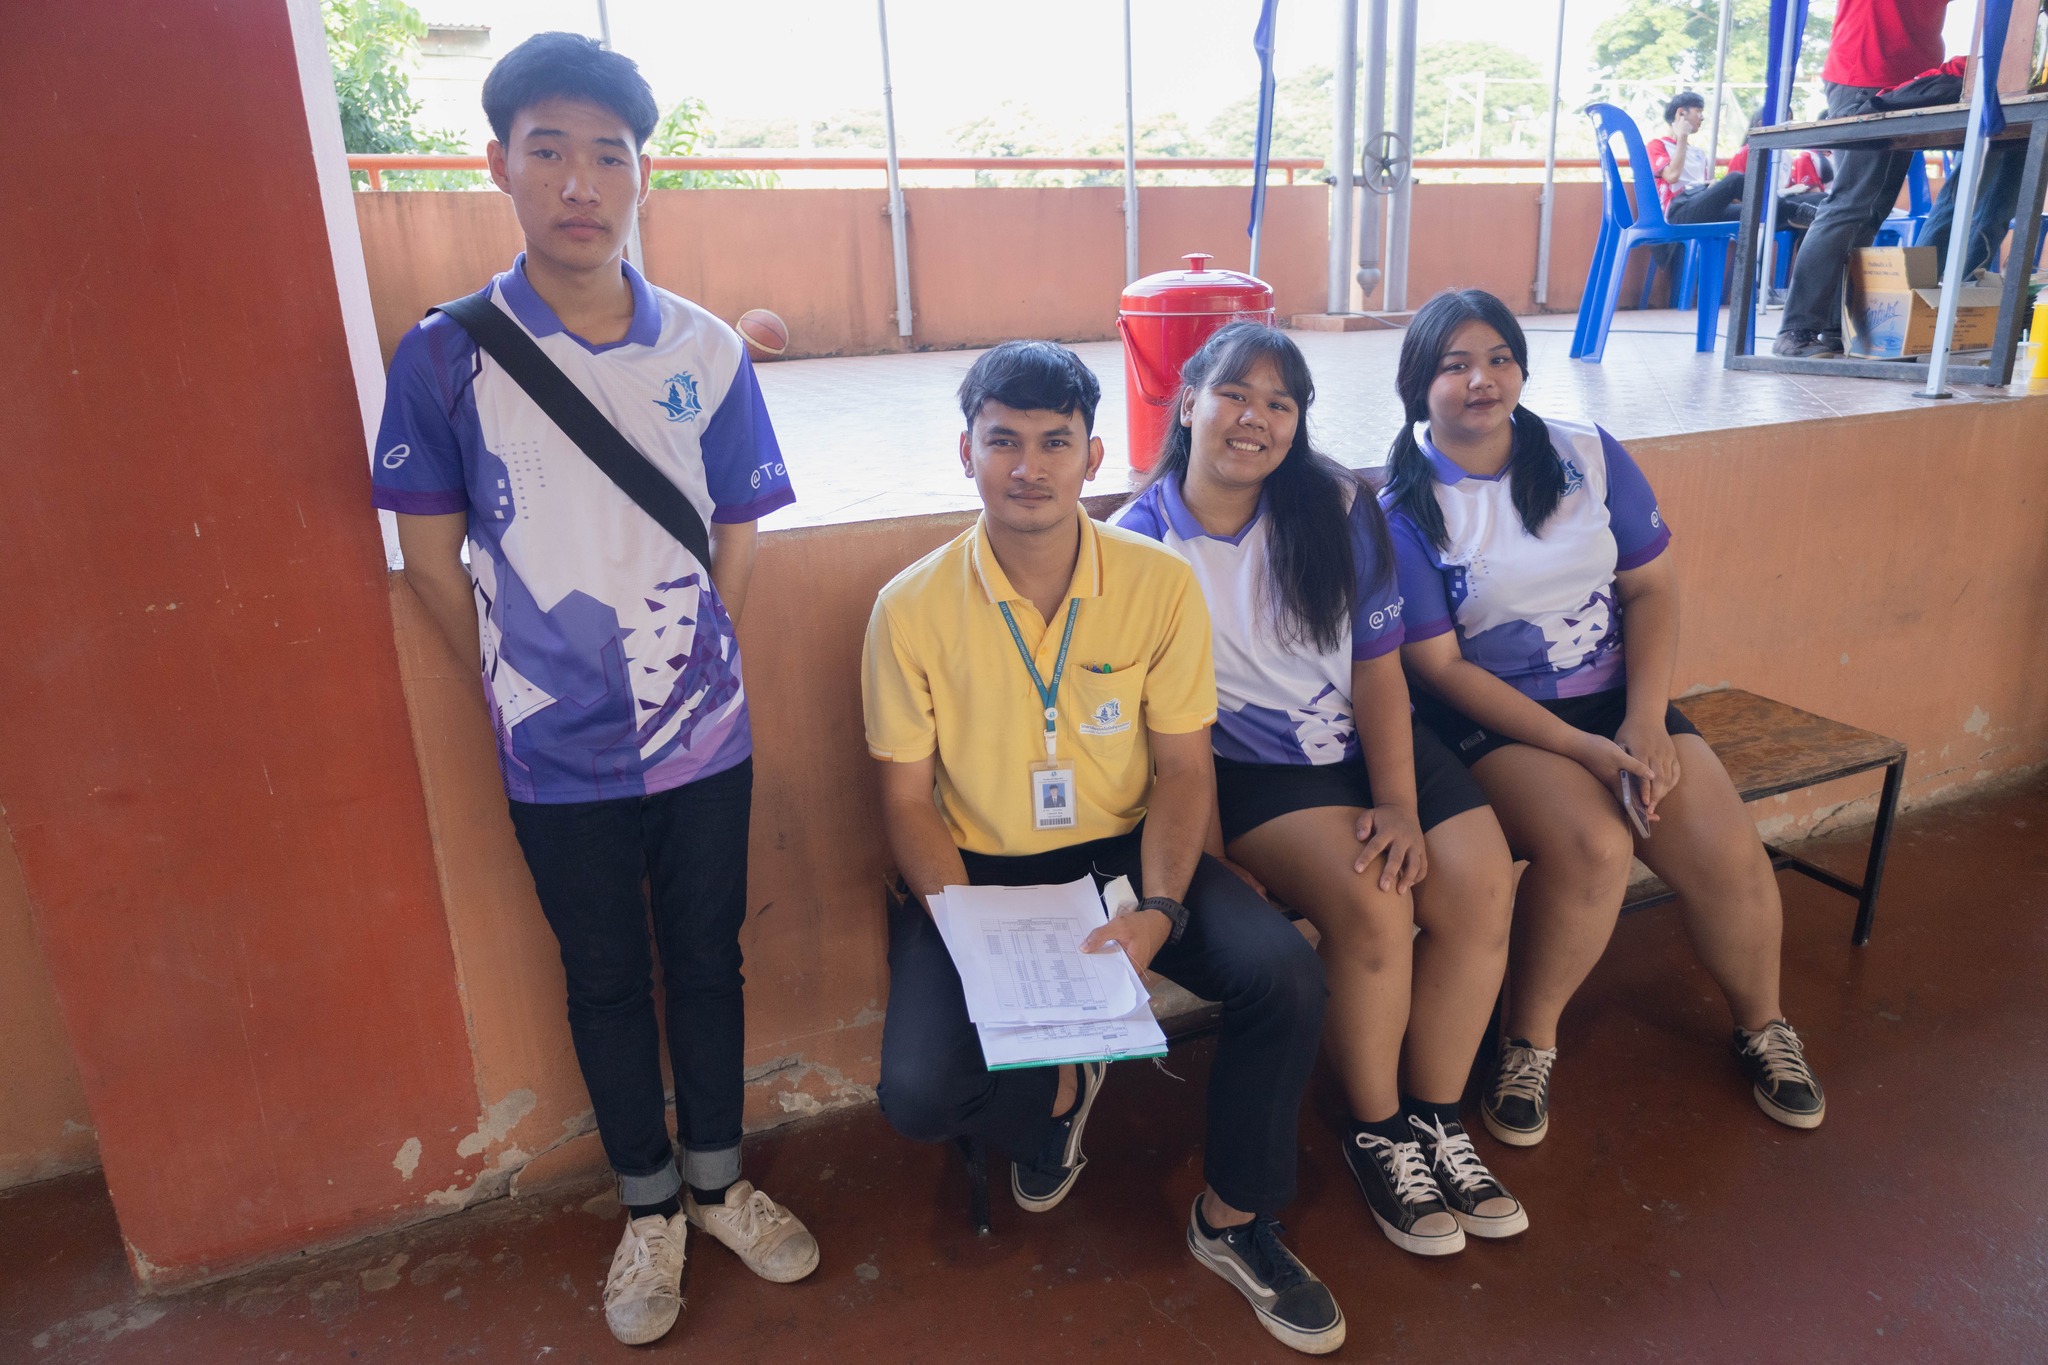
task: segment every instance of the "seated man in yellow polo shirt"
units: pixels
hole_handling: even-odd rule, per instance
[[[881,1065],[880,1105],[897,1130],[918,1141],[983,1137],[1011,1156],[1013,1196],[1025,1210],[1046,1211],[1064,1200],[1084,1164],[1082,1132],[1107,1070],[1102,1064],[989,1072],[952,961],[921,900],[951,884],[1037,885],[1127,875],[1145,899],[1139,912],[1113,919],[1082,945],[1090,951],[1119,951],[1222,1006],[1221,1032],[1207,1095],[1206,1190],[1192,1208],[1186,1240],[1195,1256],[1244,1294],[1274,1337],[1306,1353],[1330,1352],[1344,1341],[1344,1318],[1325,1287],[1280,1242],[1274,1216],[1295,1196],[1298,1112],[1317,1049],[1326,995],[1319,959],[1289,923],[1204,849],[1215,806],[1209,727],[1216,711],[1209,616],[1190,566],[1156,541],[1090,520],[1078,501],[1104,454],[1091,429],[1100,386],[1072,352],[1047,342],[1010,342],[981,356],[962,384],[961,462],[985,504],[977,525],[902,572],[880,593],[862,659],[866,736],[881,769],[885,827],[897,865],[916,898],[891,923],[891,983]]]

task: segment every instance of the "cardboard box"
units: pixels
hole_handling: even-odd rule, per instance
[[[1935,248],[1886,246],[1853,250],[1847,265],[1843,312],[1844,353],[1852,357],[1885,359],[1928,355],[1933,349],[1940,299],[1938,257]],[[1960,288],[1951,351],[1988,348],[1993,342],[2002,290],[2000,285],[1966,284]]]

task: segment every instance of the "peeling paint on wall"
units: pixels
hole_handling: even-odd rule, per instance
[[[391,1164],[400,1172],[402,1178],[409,1181],[414,1177],[422,1155],[422,1144],[417,1136],[408,1138],[398,1151]]]
[[[520,1089],[511,1092],[487,1109],[480,1118],[478,1129],[461,1140],[457,1146],[457,1154],[465,1158],[479,1155],[492,1146],[505,1141],[514,1127],[537,1106],[537,1096],[532,1089]]]
[[[1962,726],[1964,732],[1981,737],[1987,734],[1991,724],[1991,716],[1979,705],[1974,708]]]

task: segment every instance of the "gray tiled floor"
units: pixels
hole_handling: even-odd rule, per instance
[[[960,420],[953,393],[980,350],[780,362],[760,366],[760,379],[800,498],[797,503],[765,520],[766,529],[778,529],[970,509],[978,502],[956,459]],[[1592,418],[1624,440],[1905,409],[1921,405],[1911,382],[1736,373],[1723,369],[1720,355],[1695,352],[1691,313],[1648,311],[1619,316],[1601,365],[1569,360],[1573,317],[1560,315],[1526,318],[1533,367],[1524,402],[1544,415]],[[1379,465],[1402,417],[1392,387],[1402,333],[1295,333],[1319,385],[1310,425],[1322,448],[1354,468]],[[1120,343],[1095,341],[1073,347],[1102,380],[1104,395],[1095,426],[1109,450],[1093,492],[1117,492],[1129,482]],[[1960,402],[2005,398],[2009,390],[1963,388]]]

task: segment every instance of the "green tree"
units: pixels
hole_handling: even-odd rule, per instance
[[[422,106],[411,94],[406,68],[427,28],[419,12],[402,0],[323,0],[322,15],[346,148],[351,153],[433,153],[462,151],[460,141],[450,133],[422,131],[412,125]],[[386,187],[460,188],[484,183],[479,172],[392,172],[383,179]],[[359,188],[367,183],[367,174],[358,171],[351,176]]]
[[[1311,66],[1276,80],[1271,155],[1276,158],[1317,157],[1328,160],[1333,146],[1333,69],[1327,66]],[[1255,94],[1224,107],[1205,129],[1206,155],[1222,157],[1250,157],[1254,153],[1258,102]],[[1250,183],[1249,172],[1216,172],[1216,178],[1225,183]]]
[[[1481,41],[1427,43],[1417,53],[1413,153],[1482,156],[1526,155],[1541,147],[1548,94],[1548,79],[1532,60],[1498,44]],[[1474,147],[1475,118],[1480,128],[1479,145]]]
[[[1594,60],[1601,78],[1656,82],[1673,93],[1692,87],[1711,97],[1719,23],[1719,0],[1632,0],[1596,30]],[[1725,79],[1734,85],[1759,84],[1766,80],[1771,0],[1734,0]],[[1824,61],[1833,21],[1829,16],[1815,11],[1808,20],[1796,70],[1799,79],[1816,79]],[[1640,119],[1667,96],[1653,99],[1648,93],[1629,102]],[[1738,101],[1746,116],[1756,105],[1756,92],[1746,90]]]
[[[708,125],[708,108],[701,99],[691,96],[679,101],[658,123],[650,139],[647,150],[653,156],[693,156],[713,144]],[[775,188],[780,180],[773,171],[719,170],[656,170],[650,177],[651,189],[735,188]]]

